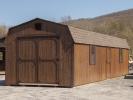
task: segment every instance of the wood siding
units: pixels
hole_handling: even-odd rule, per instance
[[[80,44],[75,44],[70,32],[69,28],[67,26],[54,23],[47,21],[38,20],[34,20],[23,25],[18,26],[14,28],[10,29],[8,35],[6,39],[6,85],[17,85],[20,83],[25,83],[46,84],[58,84],[58,86],[69,87],[71,87],[79,85],[86,84],[97,81],[104,80],[110,78],[116,77],[127,74],[128,72],[128,49],[123,49],[123,52],[124,58],[122,63],[119,62],[119,48],[104,47],[100,46],[95,46],[96,48],[96,63],[90,65],[90,45]],[[40,30],[36,30],[35,26],[37,23],[41,23],[42,27],[38,29]]]
[[[51,84],[57,83],[59,86],[72,87],[73,83],[72,82],[72,67],[73,61],[72,57],[73,47],[73,41],[68,29],[68,28],[65,27],[59,24],[60,25],[50,22],[35,21],[31,23],[27,23],[26,26],[19,27],[15,29],[9,31],[8,35],[6,39],[6,85],[18,85],[18,77],[22,79],[21,80],[23,83],[24,81],[36,83],[36,77],[34,76],[36,72],[32,71],[35,66],[32,62],[33,61],[35,62],[37,58],[39,59],[38,65],[38,69],[36,70],[39,70],[38,74],[40,83],[53,83]],[[19,55],[23,58],[27,58],[23,60],[25,61],[28,60],[29,62],[30,63],[25,63],[18,65],[17,64],[17,52],[18,54],[17,39],[20,38],[30,38],[35,40],[36,42],[36,38],[40,38],[38,37],[44,37],[35,47],[38,46],[38,54],[40,57],[41,58],[36,57],[36,53],[37,53],[36,49],[34,52],[34,43],[31,42],[33,41],[24,41],[20,43],[19,48],[21,48],[19,52],[20,52]],[[42,29],[44,30],[39,31],[34,28],[35,23],[42,23],[43,25]],[[49,36],[50,38],[52,37],[57,39],[58,41],[58,46],[56,46],[56,44],[48,40]],[[19,70],[23,70],[21,71],[18,76],[18,70],[16,69],[19,67],[23,68]],[[25,72],[29,74],[29,77],[25,78],[25,76],[23,75]],[[45,73],[43,69],[44,69],[44,64],[47,66],[49,66],[49,68],[46,68],[45,66],[46,73]],[[50,70],[52,74],[49,75],[49,77],[43,77],[49,73]],[[49,62],[44,63],[44,61],[45,60],[49,61],[49,60],[53,59],[52,60],[49,64]],[[29,67],[29,70],[24,71],[26,66]],[[42,41],[45,39],[47,40],[47,43]],[[51,49],[55,49],[58,48],[58,49],[59,50],[55,51]],[[40,53],[42,52],[42,50],[47,52]],[[32,52],[28,52],[27,50],[31,51]],[[55,65],[55,60],[57,61]],[[46,46],[43,45],[47,45],[47,49]],[[35,56],[35,60],[34,58]],[[55,71],[56,69],[56,73]]]
[[[128,51],[127,49],[123,49],[123,54],[124,52],[123,59],[124,57],[123,62],[124,63],[120,63],[119,60],[119,48],[114,48],[104,47],[96,46],[96,64],[94,65],[90,65],[89,62],[89,47],[91,46],[87,45],[79,44],[74,44],[74,84],[75,86],[80,85],[97,81],[104,80],[110,78],[118,77],[119,76],[128,74]]]

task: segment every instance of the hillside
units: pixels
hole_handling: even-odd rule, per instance
[[[87,30],[98,32],[105,34],[110,34],[108,35],[116,36],[118,37],[127,39],[128,42],[133,52],[133,9],[128,9],[130,10],[120,11],[122,12],[117,12],[110,14],[90,19],[89,18],[87,19],[81,19],[73,20],[66,22],[65,23],[65,24],[70,25],[74,27],[75,27]]]

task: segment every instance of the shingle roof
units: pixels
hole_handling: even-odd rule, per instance
[[[88,31],[76,28],[69,26],[68,26],[71,33],[73,39],[75,43],[91,44],[96,45],[103,46],[114,47],[123,48],[127,48],[129,49],[128,43],[127,43],[126,39],[119,38],[112,36],[106,35],[99,33]]]
[[[65,25],[49,21],[38,18],[34,19],[25,23],[21,24],[11,28],[10,29],[9,31],[16,28],[26,24],[37,20],[50,22],[54,24],[57,24],[62,26],[67,27],[69,28],[70,32],[75,43],[90,44],[102,46],[114,47],[123,48],[127,48],[129,49],[128,43],[127,43],[126,39],[123,39],[107,35],[106,35],[99,33],[88,31],[80,29]]]

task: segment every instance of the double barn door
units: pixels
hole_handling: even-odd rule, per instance
[[[55,38],[47,38],[43,37],[45,38],[19,38],[17,41],[17,69],[16,67],[17,73],[17,79],[18,83],[32,83],[49,84],[58,84],[58,72],[57,72],[59,60],[58,51],[58,40]]]

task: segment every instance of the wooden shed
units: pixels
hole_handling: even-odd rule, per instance
[[[6,39],[6,85],[49,85],[56,86],[71,87],[85,84],[93,82],[99,81],[124,75],[128,74],[128,59],[129,47],[126,40],[119,38],[93,32],[83,30],[53,22],[48,21],[41,19],[38,18],[14,27],[10,28],[8,35]]]
[[[0,37],[0,71],[5,71],[5,37]]]

